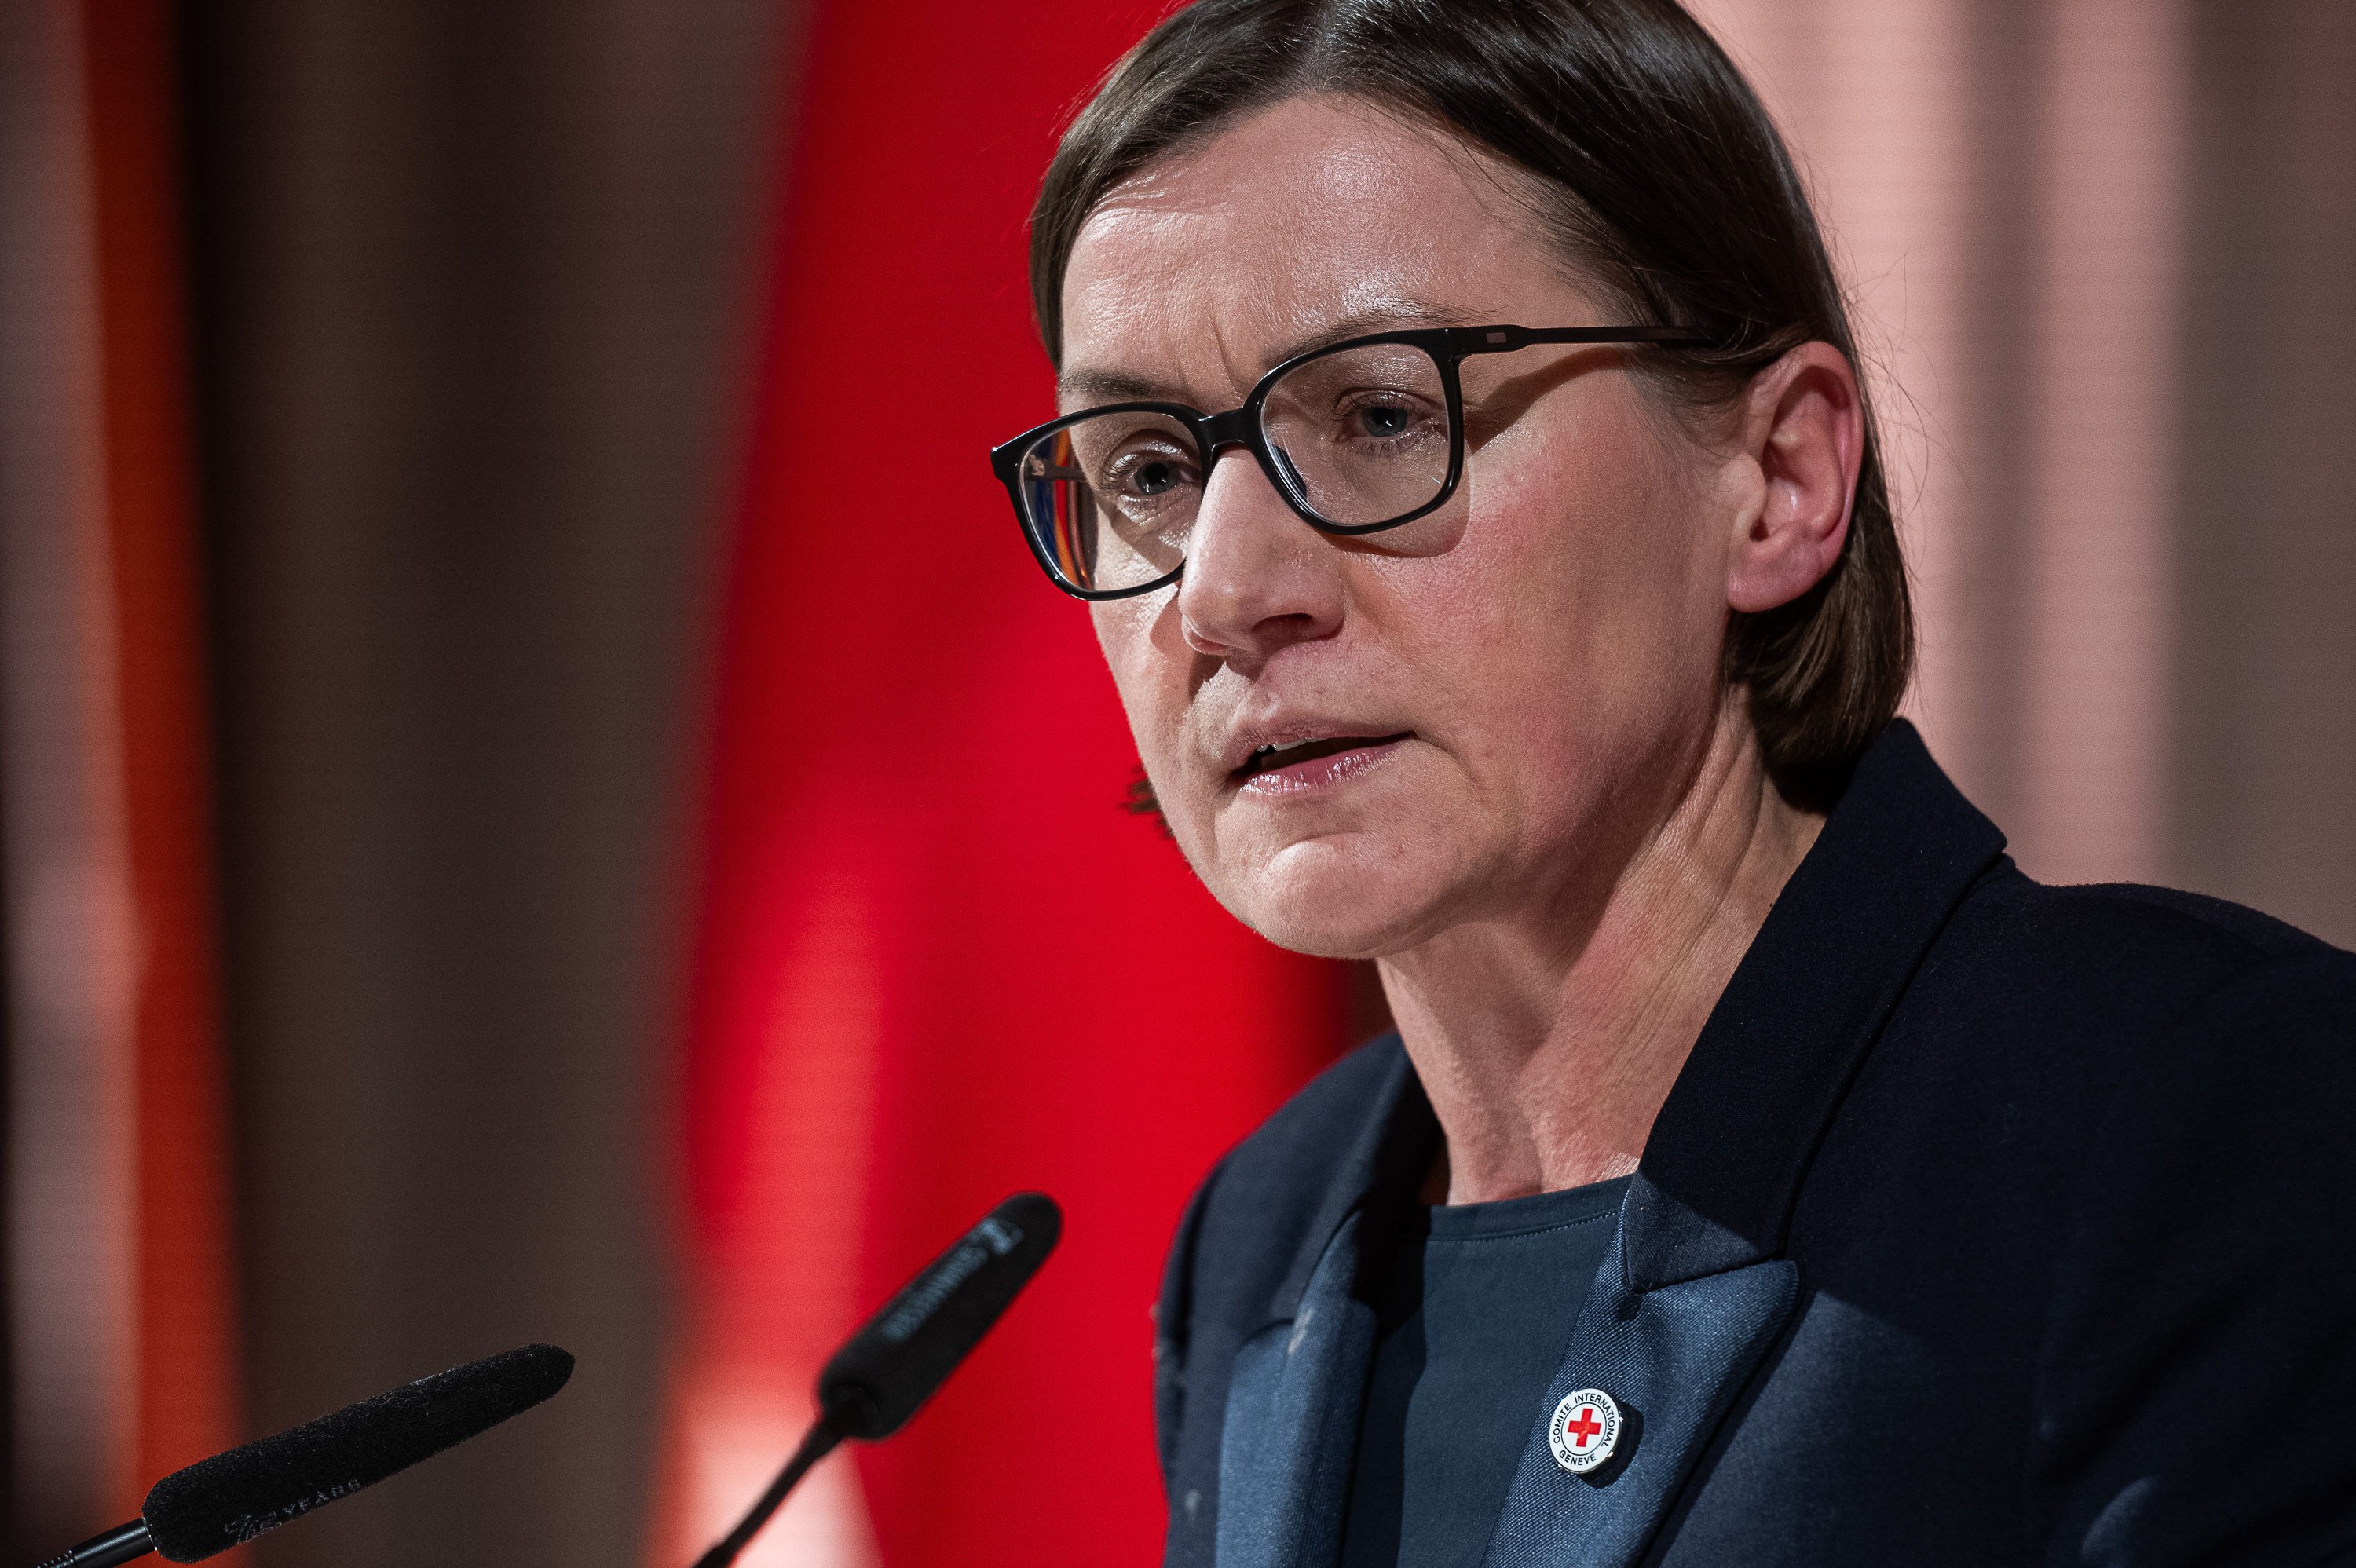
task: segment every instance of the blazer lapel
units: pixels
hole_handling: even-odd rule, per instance
[[[1215,1561],[1219,1568],[1329,1568],[1338,1555],[1363,1396],[1376,1327],[1374,1310],[1353,1296],[1351,1287],[1361,1264],[1359,1215],[1347,1217],[1312,1276],[1291,1321],[1270,1324],[1240,1348],[1234,1366],[1222,1438]]]
[[[1618,1232],[1533,1427],[1485,1559],[1487,1568],[1624,1568],[1643,1558],[1735,1402],[1795,1312],[1803,1290],[1796,1265],[1779,1255],[1815,1150],[1925,952],[1975,880],[2002,858],[2003,837],[1945,780],[1909,724],[1894,721],[1869,752],[1713,1010],[1656,1121],[1622,1208]],[[1577,1477],[1555,1462],[1548,1428],[1558,1403],[1589,1387],[1604,1391],[1622,1409],[1622,1427],[1607,1464]]]
[[[1484,1562],[1494,1568],[1630,1568],[1649,1549],[1720,1424],[1794,1313],[1803,1289],[1796,1266],[1779,1255],[1814,1150],[1922,955],[1974,880],[2002,857],[2002,836],[1945,781],[1909,724],[1894,721],[1869,752],[1716,1006],[1660,1114],[1622,1205],[1618,1231],[1533,1427]],[[1387,1258],[1439,1132],[1402,1053],[1373,1117],[1345,1158],[1260,1328],[1238,1351],[1227,1393],[1218,1468],[1217,1568],[1331,1568],[1336,1563],[1376,1322],[1365,1282]],[[1587,1387],[1610,1393],[1623,1416],[1610,1462],[1578,1477],[1555,1464],[1547,1430],[1557,1403]]]
[[[1376,1316],[1366,1303],[1368,1275],[1384,1267],[1439,1140],[1438,1125],[1406,1057],[1393,1043],[1394,1063],[1365,1125],[1338,1163],[1324,1204],[1268,1307],[1262,1326],[1237,1350],[1226,1392],[1219,1459],[1215,1559],[1218,1568],[1330,1568],[1338,1559],[1367,1374],[1376,1334]]]
[[[1640,1293],[1628,1285],[1623,1264],[1624,1209],[1622,1236],[1616,1237],[1534,1424],[1485,1559],[1489,1568],[1622,1568],[1636,1563],[1676,1499],[1710,1435],[1789,1319],[1798,1298],[1798,1267],[1787,1260],[1768,1260]],[[1569,1475],[1554,1460],[1549,1426],[1556,1406],[1577,1390],[1601,1388],[1617,1403],[1622,1424],[1611,1461],[1585,1476]]]

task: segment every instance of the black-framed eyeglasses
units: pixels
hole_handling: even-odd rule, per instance
[[[1181,575],[1204,486],[1216,456],[1230,447],[1248,449],[1277,492],[1305,522],[1330,535],[1358,536],[1398,527],[1443,507],[1461,483],[1466,457],[1461,360],[1541,345],[1703,343],[1704,334],[1649,325],[1541,329],[1499,325],[1388,331],[1347,340],[1295,356],[1268,371],[1239,408],[1213,415],[1173,402],[1132,401],[1091,408],[1048,421],[991,450],[992,469],[1007,488],[1031,550],[1055,585],[1081,600],[1116,599],[1161,588]]]

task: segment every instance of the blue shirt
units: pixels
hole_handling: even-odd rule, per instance
[[[1623,1178],[1568,1190],[1481,1204],[1431,1207],[1402,1240],[1377,1287],[1378,1339],[1369,1373],[1341,1561],[1343,1568],[1479,1568],[1515,1473],[1606,1249],[1628,1179]]]

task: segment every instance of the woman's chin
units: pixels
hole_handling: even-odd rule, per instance
[[[1375,847],[1362,840],[1354,846],[1325,840],[1290,846],[1267,862],[1211,882],[1222,903],[1240,920],[1278,946],[1312,955],[1341,959],[1370,959],[1402,951],[1429,935],[1443,899],[1436,878],[1401,861],[1394,846]]]

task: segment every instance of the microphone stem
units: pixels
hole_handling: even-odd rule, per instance
[[[841,1438],[828,1416],[822,1415],[810,1427],[795,1453],[761,1497],[728,1535],[698,1558],[692,1568],[728,1568],[769,1520],[804,1474],[839,1444]]]
[[[145,1520],[135,1520],[90,1540],[41,1564],[39,1568],[110,1568],[134,1560],[155,1550]]]

